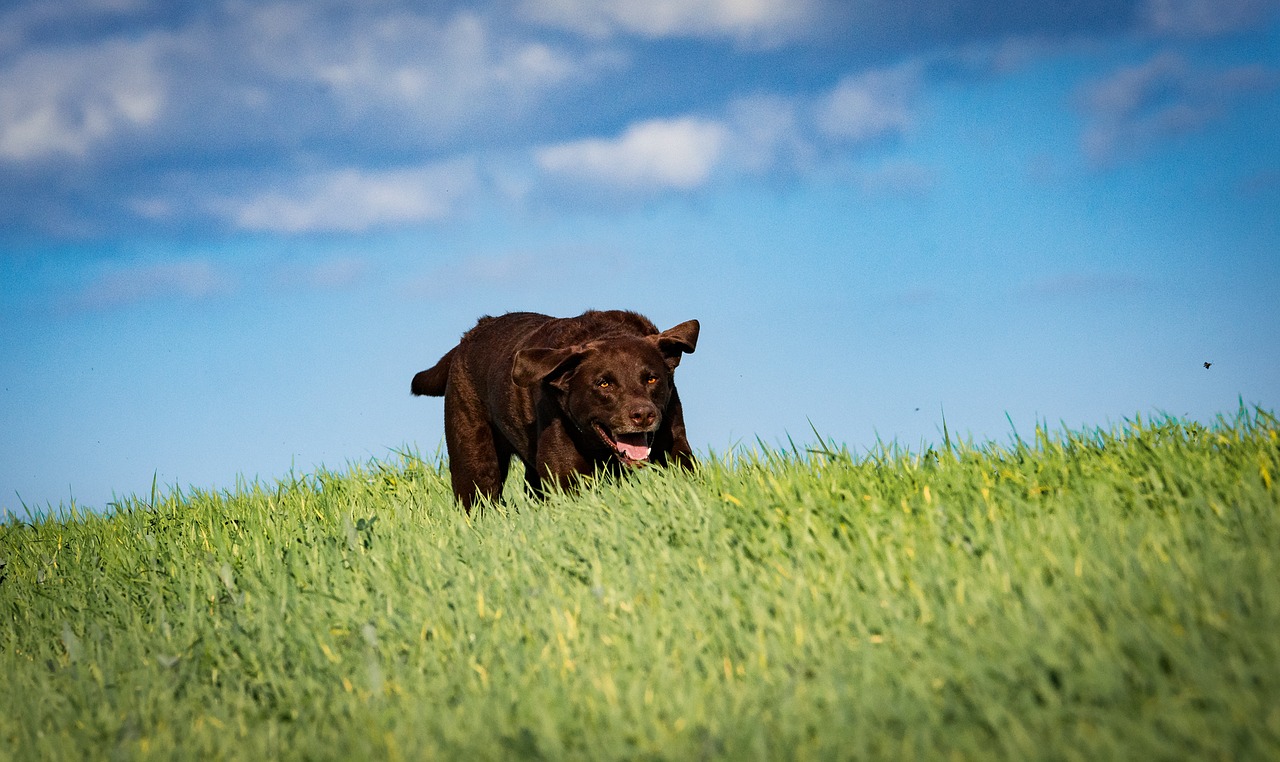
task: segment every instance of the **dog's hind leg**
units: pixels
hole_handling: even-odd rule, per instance
[[[462,394],[448,394],[445,399],[445,434],[453,492],[468,514],[479,499],[484,498],[494,502],[500,497],[510,460],[510,453],[500,446],[480,400],[474,395]]]

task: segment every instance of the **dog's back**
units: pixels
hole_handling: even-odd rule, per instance
[[[509,369],[509,362],[520,339],[539,327],[555,319],[542,314],[523,312],[515,312],[496,317],[484,316],[479,319],[476,325],[464,334],[457,345],[451,349],[431,368],[417,373],[411,381],[411,394],[422,396],[445,396],[451,368],[459,354],[465,354],[464,362],[471,366],[471,373],[486,376],[493,365],[502,365],[505,358]]]

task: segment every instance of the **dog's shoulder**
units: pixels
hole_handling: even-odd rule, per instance
[[[462,340],[476,339],[495,333],[510,333],[537,327],[555,319],[549,316],[537,313],[527,312],[511,312],[496,316],[486,315],[480,317],[475,325],[463,335]]]
[[[465,353],[469,354],[479,351],[484,352],[486,347],[503,347],[509,349],[511,344],[534,333],[556,319],[549,316],[530,312],[513,312],[495,316],[483,315],[472,328],[465,332],[459,341],[459,347]]]

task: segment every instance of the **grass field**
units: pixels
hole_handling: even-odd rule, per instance
[[[790,453],[760,450],[709,458],[695,475],[655,469],[537,504],[512,489],[508,503],[469,519],[452,505],[446,472],[413,456],[218,493],[160,494],[124,500],[107,516],[78,512],[0,528],[0,757],[19,759],[129,758],[486,759],[1280,759],[1280,427],[1270,412],[1242,412],[1209,428],[1165,417],[1095,432],[1044,431],[1006,445],[945,443],[921,453],[884,448],[857,456],[829,444]]]

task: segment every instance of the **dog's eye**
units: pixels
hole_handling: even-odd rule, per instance
[[[603,389],[611,387],[611,382],[606,379],[602,379],[597,382],[597,387]]]
[[[657,376],[653,375],[649,375],[646,379],[646,384],[651,385],[655,384],[658,380]]]

